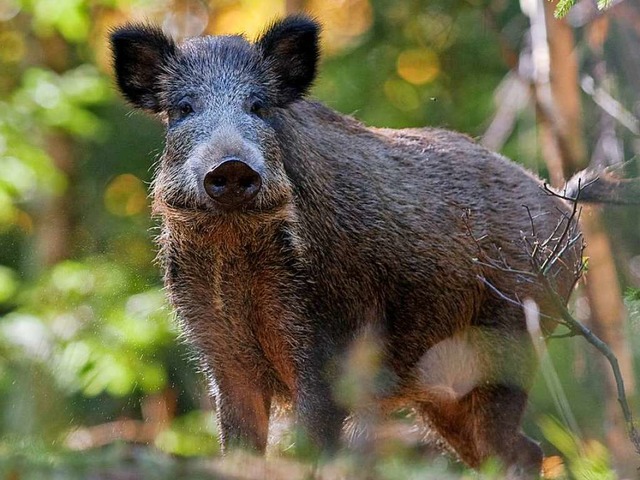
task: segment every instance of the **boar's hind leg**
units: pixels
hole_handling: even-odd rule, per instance
[[[509,479],[532,479],[539,478],[542,459],[542,451],[538,445],[520,432],[520,420],[526,404],[527,394],[518,387],[502,385],[483,385],[473,390],[460,399],[424,408],[431,424],[455,451],[463,461],[473,468],[478,468],[490,458],[498,458],[507,469]]]
[[[271,395],[263,392],[247,382],[242,382],[237,380],[233,382],[227,381],[222,382],[218,381],[215,395],[216,407],[222,447],[225,452],[230,448],[247,448],[263,454],[267,444]]]
[[[465,346],[474,360],[468,362],[467,368],[477,368],[477,378],[457,395],[432,397],[423,407],[432,425],[469,466],[477,468],[490,458],[497,458],[504,466],[510,479],[528,479],[539,478],[543,452],[536,443],[521,433],[520,426],[537,362],[530,338],[524,326],[525,322],[521,307],[497,300],[486,302],[465,338],[469,342]]]

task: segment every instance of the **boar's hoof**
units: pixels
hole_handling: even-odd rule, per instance
[[[206,174],[204,180],[204,187],[206,192],[212,199],[226,207],[238,207],[248,202],[256,196],[261,187],[262,182],[259,174],[245,162],[235,159],[225,161]]]

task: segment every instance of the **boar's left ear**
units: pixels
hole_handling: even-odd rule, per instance
[[[256,44],[273,75],[275,75],[276,93],[276,103],[281,107],[304,96],[307,92],[315,78],[319,54],[319,37],[320,27],[318,23],[303,15],[297,15],[288,17],[275,23],[257,40]]]
[[[169,60],[176,55],[177,48],[174,42],[169,38],[157,27],[141,24],[129,24],[113,30],[110,37],[112,47],[114,67],[118,85],[123,95],[136,107],[156,113],[161,110],[159,95],[160,91],[159,78]]]

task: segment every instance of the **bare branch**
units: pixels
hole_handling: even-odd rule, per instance
[[[522,234],[523,247],[529,257],[532,271],[530,272],[512,268],[506,260],[501,250],[494,245],[496,257],[491,257],[479,242],[473,237],[468,215],[464,219],[466,225],[479,250],[477,263],[482,266],[495,269],[500,272],[519,276],[531,281],[533,276],[542,289],[559,316],[553,318],[538,312],[538,317],[552,318],[556,323],[568,329],[566,333],[554,335],[550,332],[544,332],[545,338],[550,339],[566,338],[581,335],[606,358],[611,368],[615,379],[617,396],[626,423],[628,435],[637,453],[640,454],[640,435],[636,428],[631,410],[626,398],[624,383],[617,358],[608,345],[587,327],[574,318],[566,307],[566,301],[557,291],[553,281],[553,267],[559,264],[568,267],[564,258],[570,249],[580,246],[578,258],[573,266],[574,284],[580,279],[585,268],[583,256],[585,246],[582,235],[578,228],[581,209],[578,204],[582,190],[588,186],[590,182],[582,184],[579,179],[575,198],[568,198],[551,189],[545,184],[543,188],[550,194],[571,202],[571,213],[563,212],[559,221],[548,237],[541,241],[537,236],[533,215],[530,209],[525,206],[531,225],[531,235]],[[499,289],[483,276],[479,275],[479,279],[498,296],[508,302],[527,308],[524,302],[517,298],[512,298]]]
[[[492,262],[485,262],[477,259],[473,262],[479,265],[495,269],[503,272],[522,276],[526,278],[537,279],[537,276],[533,272],[521,270],[514,269],[507,266],[502,266]]]
[[[509,137],[515,127],[518,114],[522,111],[529,101],[531,94],[528,84],[516,73],[512,70],[505,77],[497,88],[494,96],[494,100],[497,108],[494,116],[489,126],[482,137],[481,143],[488,148],[495,151],[500,151]]]
[[[566,220],[566,226],[547,259],[543,262],[540,268],[540,272],[545,276],[549,274],[550,269],[560,257],[560,252],[562,251],[564,242],[569,236],[571,231],[577,231],[577,218],[578,220],[580,210],[578,206],[578,202],[581,190],[580,183],[578,185],[578,191],[576,199],[572,203],[572,210],[570,216]],[[577,237],[581,238],[580,233]]]
[[[631,410],[627,402],[624,384],[617,358],[607,344],[587,327],[575,319],[567,309],[565,300],[558,294],[548,277],[548,271],[543,267],[555,263],[556,259],[563,254],[567,247],[554,248],[552,254],[538,270],[538,279],[561,316],[562,323],[568,327],[571,333],[582,336],[604,356],[610,364],[616,383],[617,395],[626,423],[629,437],[637,453],[640,454],[640,435],[636,429]],[[567,227],[556,247],[562,244],[572,225],[577,225],[577,218],[580,213],[578,203],[582,187],[579,181],[576,198],[572,200],[573,205],[571,215],[567,222]],[[577,275],[581,275],[584,269],[584,262],[580,261],[581,265],[575,271]],[[572,243],[574,243],[581,237],[579,233]],[[581,249],[581,257],[584,247],[584,243]],[[536,263],[533,258],[534,268]]]

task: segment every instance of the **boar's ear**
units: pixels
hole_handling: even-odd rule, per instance
[[[257,40],[256,44],[269,68],[275,77],[277,90],[276,99],[278,106],[283,106],[305,95],[310,87],[316,75],[316,70],[319,54],[319,37],[320,27],[318,23],[303,15],[297,15],[288,17],[275,23]]]
[[[157,27],[140,24],[128,24],[113,30],[110,36],[114,66],[118,86],[125,97],[136,107],[156,113],[160,111],[159,93],[160,89],[158,79],[169,59],[176,55],[176,44]]]

